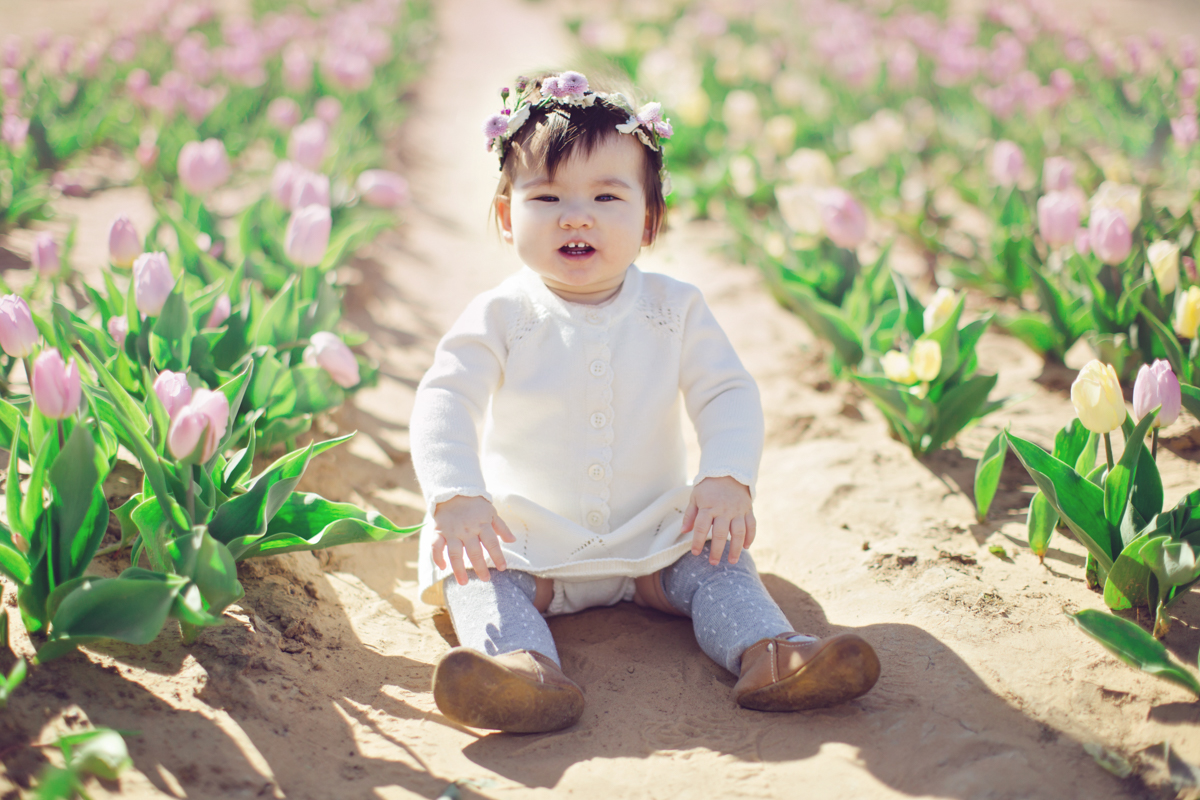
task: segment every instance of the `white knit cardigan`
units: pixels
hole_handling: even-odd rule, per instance
[[[729,475],[754,491],[765,432],[759,391],[695,286],[631,266],[616,297],[601,307],[563,302],[527,267],[473,300],[439,343],[433,364],[419,385],[411,420],[411,453],[429,511],[457,494],[489,498],[517,538],[515,543],[502,545],[509,567],[557,580],[552,614],[598,602],[563,599],[559,583],[604,584],[602,603],[630,598],[633,576],[648,574],[674,562],[688,550],[692,536],[681,533],[681,519],[690,496],[680,407],[685,408],[698,433],[702,459],[695,479]],[[449,572],[437,568],[431,557],[434,527],[429,516],[420,540],[419,578],[424,602],[442,604],[441,581]]]

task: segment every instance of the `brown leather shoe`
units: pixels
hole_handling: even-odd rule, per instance
[[[433,695],[438,708],[450,720],[465,726],[519,733],[546,732],[566,728],[578,721],[583,712],[584,696],[579,686],[569,679],[551,659],[535,651],[522,650],[493,657],[472,649],[461,647],[451,650],[438,661],[433,678]]]
[[[795,711],[833,706],[865,694],[876,682],[880,673],[880,661],[871,646],[857,635],[846,633],[819,640],[787,641],[788,634],[761,640],[747,649],[742,656],[741,676],[734,689],[737,702],[744,707],[767,711]]]

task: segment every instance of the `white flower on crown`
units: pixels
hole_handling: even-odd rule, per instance
[[[520,129],[528,119],[531,112],[531,106],[527,104],[522,106],[512,113],[509,118],[507,131],[507,135],[510,136]]]

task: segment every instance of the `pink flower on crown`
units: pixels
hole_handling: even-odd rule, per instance
[[[585,76],[580,73],[573,71],[567,71],[558,76],[558,87],[562,94],[555,96],[570,95],[581,95],[588,90],[588,82]]]
[[[559,84],[559,77],[555,76],[547,79],[542,84],[541,91],[542,97],[563,97],[566,93],[561,90]]]
[[[509,120],[507,116],[503,114],[495,114],[487,118],[484,125],[484,133],[489,139],[498,137],[503,135],[507,132]]]

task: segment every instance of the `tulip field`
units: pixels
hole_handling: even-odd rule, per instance
[[[1108,29],[1070,0],[689,0],[444,0],[118,0],[113,11],[0,36],[0,610],[0,795],[7,797],[483,797],[538,794],[779,797],[803,781],[815,797],[1195,797],[1200,790],[1200,466],[1200,124],[1200,29]],[[635,103],[661,101],[670,184],[667,232],[638,265],[698,284],[761,388],[768,423],[753,554],[768,589],[800,632],[858,631],[880,654],[884,673],[872,693],[832,711],[757,715],[724,702],[733,680],[696,650],[688,622],[625,604],[550,620],[566,673],[583,685],[589,709],[577,727],[555,735],[483,737],[445,721],[428,692],[433,663],[456,641],[448,616],[418,602],[416,534],[424,507],[407,452],[407,412],[437,340],[469,300],[518,266],[484,226],[497,171],[479,136],[508,130],[495,90],[542,67],[572,69],[632,86]],[[100,214],[105,241],[86,241]]]

